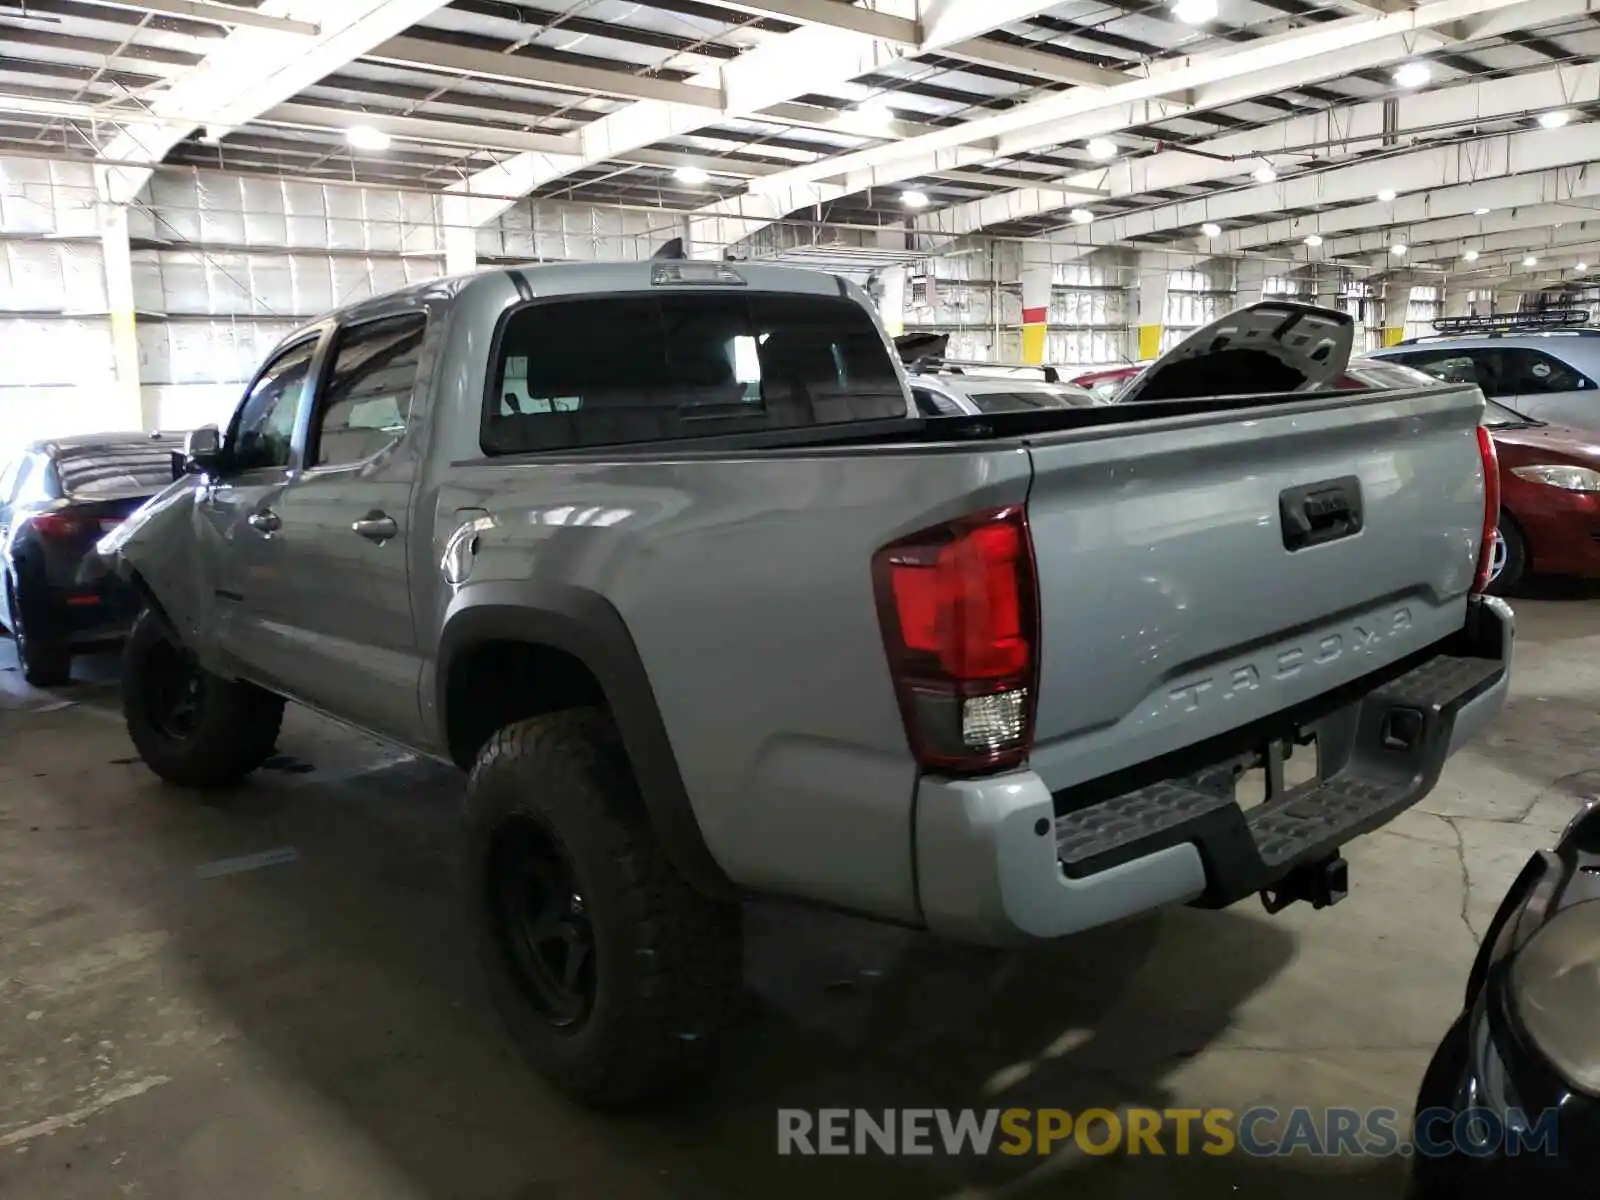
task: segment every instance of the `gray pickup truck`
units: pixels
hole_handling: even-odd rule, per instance
[[[502,1008],[525,1051],[551,1077],[588,1102],[622,1104],[658,1091],[699,1060],[740,991],[742,898],[776,894],[991,946],[1039,943],[1170,904],[1334,902],[1346,887],[1340,847],[1424,797],[1449,755],[1493,717],[1508,689],[1511,613],[1482,594],[1497,481],[1474,387],[1325,391],[1350,356],[1350,318],[1299,304],[1255,304],[1197,335],[1140,378],[1147,403],[930,418],[916,412],[898,359],[857,287],[831,275],[767,265],[657,261],[503,269],[417,287],[341,310],[289,337],[250,384],[227,430],[192,434],[182,476],[100,545],[148,605],[126,645],[124,708],[137,752],[165,780],[204,789],[235,783],[272,754],[286,698],[471,772],[465,795],[468,896]],[[1310,755],[1316,771],[1290,784],[1284,762]],[[1236,794],[1247,773],[1267,781],[1258,804]]]

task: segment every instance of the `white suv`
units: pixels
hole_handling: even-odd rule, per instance
[[[1487,398],[1503,402],[1537,420],[1589,430],[1600,430],[1600,328],[1587,327],[1589,312],[1582,310],[1548,310],[1473,318],[1454,318],[1435,322],[1440,334],[1411,340],[1373,353],[1369,357],[1401,362],[1448,382],[1476,382]]]

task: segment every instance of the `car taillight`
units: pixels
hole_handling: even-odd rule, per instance
[[[1500,505],[1500,484],[1497,451],[1489,430],[1480,424],[1477,429],[1477,437],[1484,477],[1484,507],[1481,543],[1473,590],[1477,594],[1485,591],[1491,579],[1494,553],[1494,537],[1498,524]]]
[[[1030,535],[1022,507],[1010,507],[973,514],[891,543],[873,557],[874,584],[889,663],[911,748],[924,768],[956,773],[1012,767],[1025,759],[1032,743],[1039,641],[1035,576]]]
[[[29,520],[29,524],[42,536],[55,539],[77,538],[92,528],[91,524],[72,514],[61,512],[45,512],[33,515]]]

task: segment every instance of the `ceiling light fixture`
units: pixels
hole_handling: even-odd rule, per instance
[[[1215,238],[1220,236],[1222,232],[1220,225],[1212,222],[1207,222],[1202,224],[1200,228],[1203,235],[1209,238]]]
[[[1394,81],[1401,88],[1412,89],[1420,87],[1428,82],[1431,76],[1431,70],[1427,63],[1420,61],[1411,61],[1403,64],[1395,70],[1393,77]]]
[[[1253,171],[1252,176],[1258,182],[1264,184],[1270,184],[1278,178],[1276,170],[1268,163],[1264,163]]]
[[[1072,221],[1077,224],[1084,225],[1091,223],[1094,219],[1093,213],[1086,209],[1082,208],[1074,208],[1069,211],[1069,216]]]
[[[1524,267],[1535,267],[1538,263],[1538,258],[1534,255],[1528,255],[1522,260]]]
[[[909,190],[901,193],[902,203],[909,208],[922,208],[927,206],[930,198],[923,192],[915,190]]]
[[[1117,154],[1119,149],[1116,143],[1109,138],[1097,137],[1087,142],[1086,149],[1091,158],[1101,161],[1105,161],[1114,158]]]
[[[877,101],[867,101],[856,106],[853,113],[866,124],[876,129],[883,129],[892,125],[896,120],[896,114],[884,103]]]
[[[1395,257],[1402,257],[1406,255],[1408,248],[1404,243],[1396,243],[1390,246],[1390,254]]]
[[[1490,209],[1486,207],[1479,207],[1474,210],[1473,215],[1478,216],[1488,215]]]
[[[1539,125],[1548,130],[1560,128],[1568,124],[1571,118],[1571,114],[1564,110],[1555,110],[1542,113],[1538,118]]]
[[[369,125],[359,125],[348,128],[345,132],[347,142],[353,148],[370,151],[383,151],[391,145],[391,137],[383,131]]]
[[[1574,264],[1574,270],[1580,273],[1588,270],[1588,264],[1582,260]]]
[[[1379,202],[1386,203],[1390,203],[1396,200],[1397,196],[1397,192],[1391,188],[1384,188],[1378,192],[1376,197]]]
[[[1307,236],[1304,240],[1304,245],[1314,248],[1323,245],[1323,238],[1319,235],[1314,233]]]
[[[1172,7],[1172,15],[1182,23],[1190,25],[1201,25],[1216,19],[1219,9],[1218,0],[1174,0]]]
[[[1478,260],[1479,256],[1479,251],[1473,249],[1469,249],[1464,252],[1463,257],[1465,261],[1470,263]]]
[[[710,178],[709,173],[700,167],[689,165],[684,165],[676,168],[673,173],[673,177],[677,182],[690,186],[700,186],[706,184]]]

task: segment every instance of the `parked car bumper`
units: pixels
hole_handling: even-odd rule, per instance
[[[1531,569],[1541,574],[1571,576],[1600,576],[1600,493],[1577,492],[1541,486],[1536,502],[1522,502],[1510,510],[1527,537]]]
[[[1246,813],[1234,798],[1230,773],[1226,790],[1209,785],[1202,773],[1149,785],[1077,808],[1071,793],[1055,794],[1030,770],[974,779],[925,778],[919,785],[914,819],[919,906],[930,929],[948,937],[999,945],[1056,938],[1178,902],[1222,906],[1281,882],[1297,868],[1324,862],[1344,843],[1389,821],[1431,791],[1447,758],[1482,729],[1502,707],[1509,685],[1514,619],[1504,601],[1474,597],[1465,629],[1429,655],[1372,680],[1365,693],[1316,721],[1327,776]]]
[[[1563,1187],[1577,1194],[1590,1190],[1600,1166],[1600,1098],[1572,1085],[1533,1042],[1514,1011],[1511,962],[1561,910],[1592,903],[1600,888],[1592,879],[1600,843],[1600,806],[1591,805],[1568,829],[1556,850],[1535,853],[1510,889],[1489,926],[1467,984],[1464,1009],[1439,1046],[1424,1077],[1417,1098],[1417,1152],[1412,1156],[1415,1193],[1426,1200],[1498,1198],[1515,1194],[1517,1188]]]
[[[104,577],[93,582],[69,587],[37,588],[22,601],[32,635],[84,647],[118,640],[126,635],[138,614],[141,600],[130,586],[112,577]]]

